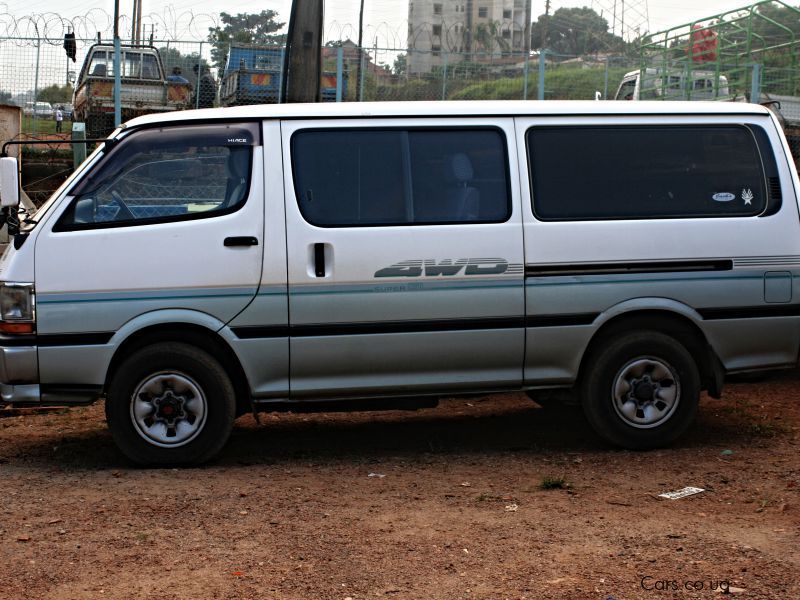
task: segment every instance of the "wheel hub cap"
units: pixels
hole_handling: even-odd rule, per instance
[[[131,418],[138,433],[151,444],[163,447],[176,447],[188,443],[198,435],[205,424],[207,409],[206,399],[199,385],[187,375],[177,372],[161,372],[144,379],[137,387],[132,397],[131,406]]]
[[[618,372],[614,380],[612,391],[612,400],[616,413],[626,424],[638,428],[653,428],[666,422],[674,413],[680,400],[680,387],[675,369],[664,360],[650,357],[642,357],[630,361]]]

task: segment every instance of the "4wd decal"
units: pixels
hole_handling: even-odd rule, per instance
[[[402,261],[376,271],[374,275],[375,278],[388,277],[434,277],[463,275],[468,276],[507,275],[521,275],[524,270],[522,264],[510,263],[506,260],[501,258],[461,258],[459,259],[418,259]]]

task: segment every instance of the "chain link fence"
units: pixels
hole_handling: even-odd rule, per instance
[[[281,94],[284,49],[279,46],[238,46],[214,48],[206,41],[152,41],[141,46],[123,42],[119,67],[114,58],[113,44],[107,39],[74,39],[74,48],[65,48],[62,40],[39,38],[0,38],[0,103],[13,104],[22,108],[22,137],[54,141],[48,151],[39,146],[26,148],[27,157],[43,157],[51,162],[63,160],[58,177],[37,176],[30,195],[42,198],[70,171],[71,146],[57,143],[70,137],[73,122],[85,122],[87,138],[105,137],[115,125],[113,90],[116,68],[120,71],[121,116],[124,121],[141,114],[208,107],[277,102]],[[642,69],[641,57],[604,55],[574,56],[551,53],[497,52],[454,53],[433,49],[362,48],[348,41],[328,44],[322,51],[321,100],[327,101],[545,100],[588,100],[624,97],[620,87],[627,75]],[[800,79],[795,68],[763,68],[755,62],[726,74],[730,99],[776,103],[795,156],[800,158]],[[639,99],[686,99],[682,89],[679,94]],[[64,50],[75,51],[73,61]]]

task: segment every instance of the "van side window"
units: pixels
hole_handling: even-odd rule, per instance
[[[211,125],[152,129],[134,133],[120,141],[90,176],[80,181],[70,194],[76,196],[53,230],[58,231],[182,220],[232,212],[244,203],[249,187],[252,159],[252,147],[258,143],[258,125]]]
[[[622,126],[534,127],[527,132],[527,145],[534,215],[541,220],[638,219],[703,217],[736,217],[760,215],[780,201],[779,189],[770,195],[761,154],[753,131],[743,125],[701,126]],[[764,156],[766,164],[774,163],[772,156]]]
[[[493,128],[477,129],[350,129],[304,130],[293,135],[291,145],[295,190],[302,216],[311,224],[324,227],[502,222],[509,218],[511,211],[505,138],[501,131]]]

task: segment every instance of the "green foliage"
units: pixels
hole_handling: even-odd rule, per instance
[[[54,105],[70,103],[72,100],[73,88],[69,84],[61,86],[54,84],[39,91],[37,98],[37,101],[48,102]]]
[[[228,49],[231,43],[267,45],[285,45],[286,35],[274,33],[284,28],[285,23],[277,21],[278,13],[270,9],[257,14],[243,13],[232,15],[225,12],[220,12],[220,21],[224,26],[209,28],[208,40],[212,45],[211,55],[213,64],[220,69],[224,67],[227,56]]]
[[[9,92],[4,91],[0,91],[0,103],[3,104],[7,104],[12,103],[12,94]]]
[[[626,45],[623,39],[610,33],[608,23],[605,19],[592,9],[587,7],[580,8],[559,8],[550,16],[541,14],[531,27],[531,48],[545,48],[559,54],[570,55],[577,55],[594,53],[602,51],[622,51]]]
[[[56,124],[54,119],[36,118],[35,120],[32,116],[24,115],[21,122],[22,132],[29,133],[55,133],[56,129]],[[70,123],[66,121],[63,127],[65,133],[71,131]],[[44,151],[46,147],[37,149]]]
[[[407,55],[403,53],[402,54],[398,54],[394,62],[392,70],[395,75],[401,76],[407,74]]]
[[[593,100],[596,91],[604,91],[606,70],[604,66],[586,68],[549,65],[545,75],[545,99],[578,100]],[[501,78],[472,84],[447,94],[450,100],[474,100],[491,99],[506,100],[523,99],[524,91],[524,77]],[[608,95],[612,96],[627,69],[623,67],[613,67],[608,69]],[[538,95],[538,72],[533,64],[528,76],[527,99],[536,99]]]
[[[478,24],[475,33],[475,37],[478,47],[490,54],[494,54],[495,48],[500,48],[501,51],[506,52],[509,50],[509,42],[502,37],[501,26],[499,22],[491,21],[492,22]]]

